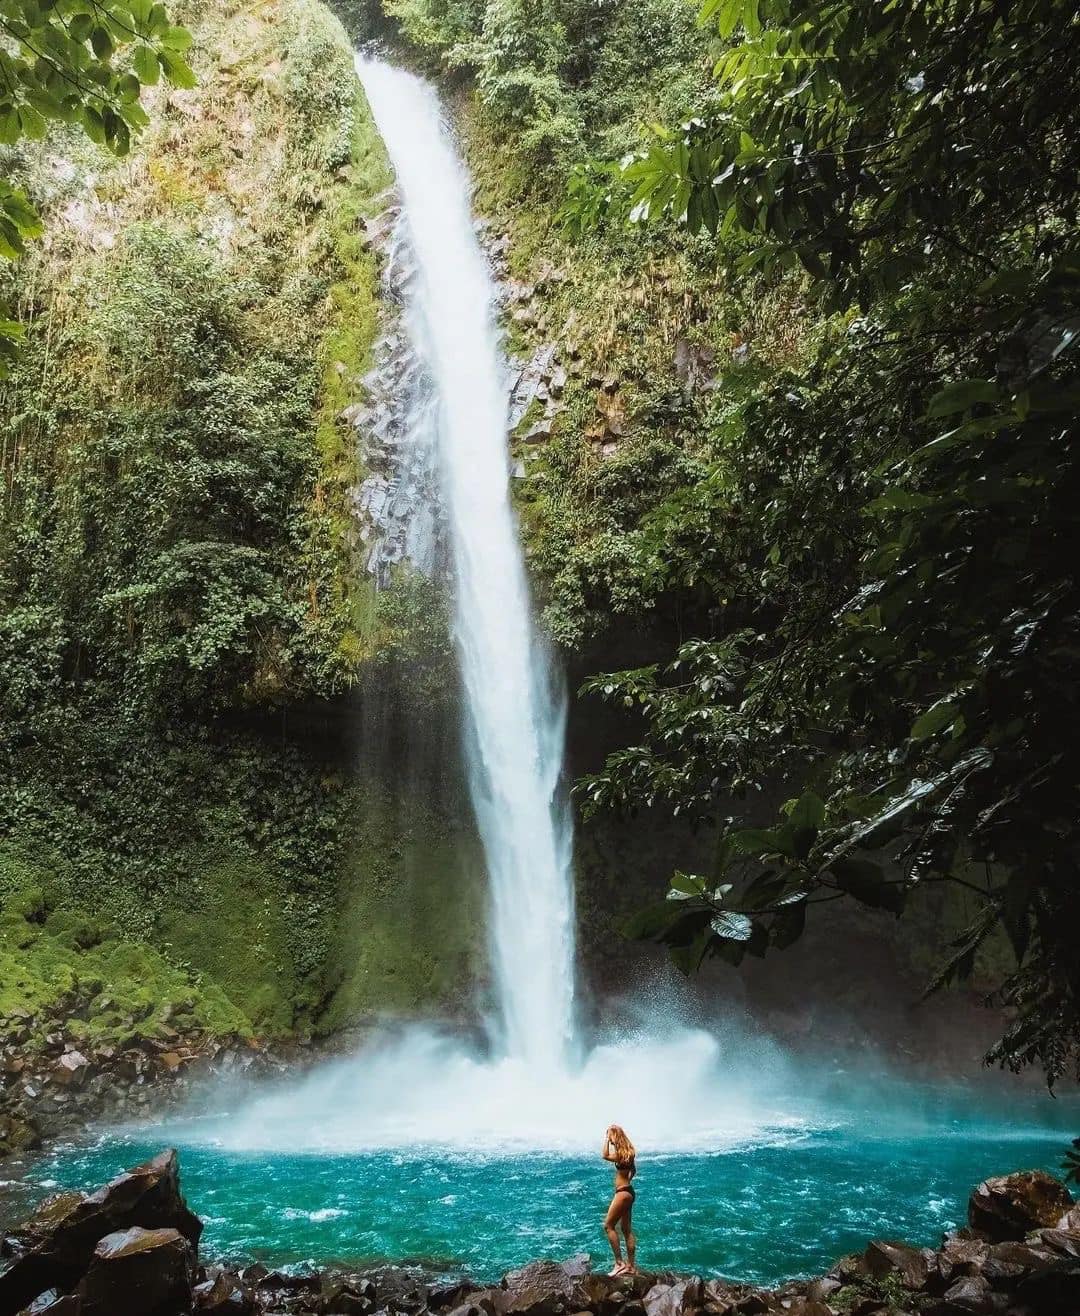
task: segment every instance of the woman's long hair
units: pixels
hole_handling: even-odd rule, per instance
[[[621,1168],[628,1169],[632,1174],[636,1169],[636,1149],[623,1128],[617,1125],[612,1125],[610,1131],[610,1143],[614,1153],[616,1164]]]

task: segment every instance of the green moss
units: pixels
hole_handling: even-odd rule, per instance
[[[215,985],[202,983],[151,946],[122,939],[115,928],[103,927],[77,910],[54,910],[43,923],[27,921],[26,908],[37,910],[36,892],[6,892],[0,910],[0,1022],[0,1031],[21,1030],[29,1019],[34,1030],[27,1046],[36,1049],[61,1015],[69,1032],[95,1042],[121,1044],[141,1038],[167,1037],[173,1028],[215,1036],[251,1035],[251,1023]]]
[[[320,1030],[331,1031],[383,1012],[411,1013],[424,1006],[459,1012],[468,1008],[484,955],[482,932],[484,925],[483,859],[477,838],[468,831],[452,828],[419,800],[411,802],[406,818],[399,802],[368,790],[363,794],[362,824],[353,835],[328,962],[334,966],[329,1006],[320,1020]]]
[[[264,862],[222,854],[193,855],[192,868],[183,881],[184,901],[164,908],[159,921],[161,940],[171,955],[217,985],[227,999],[244,1012],[261,1034],[279,1035],[293,1028],[296,1008],[302,1005],[300,985],[286,925],[287,907],[282,881]]]

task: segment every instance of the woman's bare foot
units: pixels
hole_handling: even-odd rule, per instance
[[[608,1272],[609,1277],[616,1277],[630,1273],[630,1269],[627,1263],[619,1261],[612,1270]]]

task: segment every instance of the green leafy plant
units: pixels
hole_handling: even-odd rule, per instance
[[[77,125],[95,142],[122,156],[129,150],[132,138],[149,121],[140,101],[142,88],[164,79],[179,87],[193,87],[195,78],[184,56],[192,40],[186,29],[173,25],[164,5],[147,0],[56,0],[55,4],[33,0],[1,0],[0,5],[0,89],[0,144],[11,146],[23,138],[44,138],[51,121]],[[0,256],[11,261],[22,254],[27,240],[41,236],[41,221],[23,191],[6,178],[0,179]],[[0,368],[10,364],[21,330],[9,317],[0,322]]]
[[[715,871],[672,880],[672,900],[646,913],[630,930],[668,943],[686,968],[713,954],[735,962],[797,939],[810,904],[844,898],[899,915],[915,888],[942,882],[965,890],[977,911],[928,986],[931,991],[972,975],[980,948],[998,928],[1011,945],[1016,967],[995,985],[1012,1018],[989,1057],[1010,1065],[1040,1064],[1050,1081],[1080,1067],[1080,875],[1077,868],[1077,748],[1060,729],[1078,716],[1073,674],[1080,651],[1080,611],[1071,528],[1079,480],[1074,448],[1080,395],[1074,349],[1080,321],[1080,261],[1071,233],[1078,203],[1075,98],[1058,94],[1080,79],[1074,47],[1059,38],[1077,17],[1052,1],[1011,6],[908,3],[885,6],[735,0],[703,7],[702,22],[720,24],[717,62],[718,107],[630,160],[574,179],[564,217],[583,231],[614,212],[716,233],[720,255],[743,280],[801,266],[830,320],[811,371],[764,386],[741,408],[738,450],[642,525],[643,572],[682,601],[699,633],[668,662],[596,678],[585,689],[640,711],[644,735],[581,784],[586,808],[665,806],[719,826]],[[783,784],[794,792],[778,821],[761,828],[744,797]]]

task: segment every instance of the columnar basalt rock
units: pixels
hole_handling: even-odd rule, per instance
[[[791,1281],[775,1289],[666,1272],[611,1277],[593,1272],[584,1253],[562,1262],[540,1260],[508,1273],[497,1285],[485,1287],[465,1277],[434,1283],[413,1268],[387,1267],[367,1273],[270,1270],[260,1263],[237,1269],[198,1262],[199,1224],[180,1194],[176,1152],[165,1152],[92,1194],[64,1193],[48,1200],[0,1247],[0,1316],[464,1316],[1077,1316],[1080,1311],[1080,1211],[1065,1187],[1050,1176],[1031,1171],[982,1184],[971,1195],[971,1214],[980,1221],[988,1199],[1007,1201],[1009,1229],[1015,1233],[1024,1221],[1046,1221],[1011,1239],[999,1240],[971,1225],[946,1236],[936,1250],[881,1239],[842,1259],[822,1278]],[[995,1234],[1005,1227],[994,1210],[987,1221]]]

